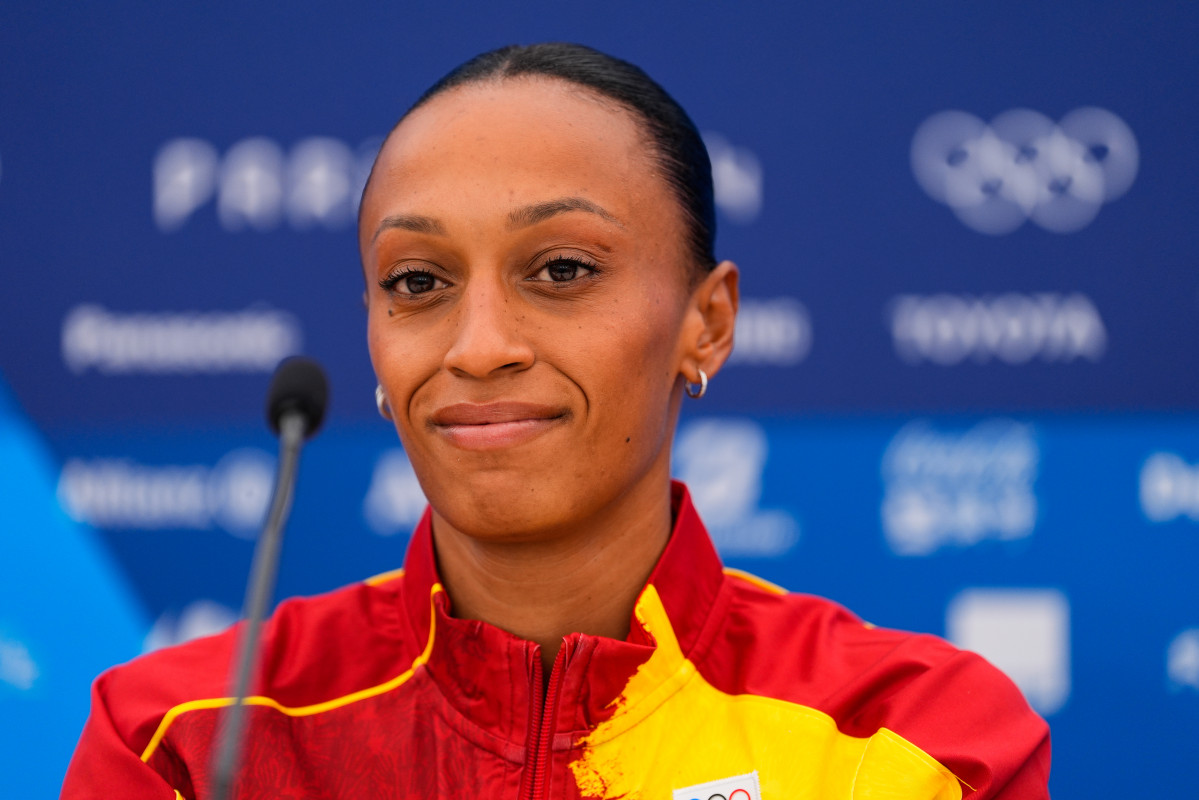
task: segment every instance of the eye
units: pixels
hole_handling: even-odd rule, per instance
[[[382,289],[392,294],[399,295],[419,295],[448,286],[446,282],[438,278],[430,272],[414,268],[404,268],[394,272],[379,282]]]
[[[542,267],[530,280],[557,283],[566,283],[582,278],[596,271],[596,266],[576,257],[558,256],[545,263]]]

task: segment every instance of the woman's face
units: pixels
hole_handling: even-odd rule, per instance
[[[364,200],[359,234],[367,285],[369,352],[405,449],[436,512],[464,534],[496,540],[536,540],[567,530],[648,481],[665,481],[669,474],[669,443],[679,402],[681,373],[694,378],[694,343],[703,324],[693,320],[689,261],[680,206],[653,164],[647,141],[629,113],[570,84],[541,78],[468,85],[443,93],[410,115],[385,142]]]

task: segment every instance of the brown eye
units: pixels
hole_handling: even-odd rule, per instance
[[[402,297],[409,297],[427,293],[440,288],[445,288],[448,284],[430,272],[418,269],[406,269],[397,271],[380,282],[380,287],[393,296]]]
[[[408,292],[412,294],[420,294],[432,290],[435,286],[436,280],[430,273],[411,273],[403,277],[403,282]]]
[[[578,280],[595,271],[593,266],[579,259],[560,257],[547,262],[530,280],[558,283],[564,283]]]
[[[578,274],[578,264],[570,262],[557,262],[547,267],[547,271],[549,276],[552,281],[564,281],[573,279]]]

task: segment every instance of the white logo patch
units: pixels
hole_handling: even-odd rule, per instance
[[[672,800],[761,800],[757,771],[750,773],[674,790]]]

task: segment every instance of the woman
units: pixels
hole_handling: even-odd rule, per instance
[[[636,67],[574,45],[541,45],[480,55],[436,84],[396,126],[380,151],[360,209],[359,239],[367,285],[368,337],[381,413],[393,421],[431,505],[412,539],[404,570],[321,597],[283,603],[266,631],[262,679],[249,714],[247,750],[235,795],[288,797],[917,798],[1046,797],[1049,733],[1012,685],[984,661],[930,637],[872,629],[828,601],[784,593],[751,577],[724,572],[683,487],[669,481],[670,444],[683,394],[700,398],[730,353],[738,299],[736,267],[712,258],[714,220],[709,162],[694,126],[673,100]],[[97,680],[93,712],[66,780],[64,797],[205,797],[209,789],[212,735],[223,706],[232,635],[226,634],[142,658]]]

